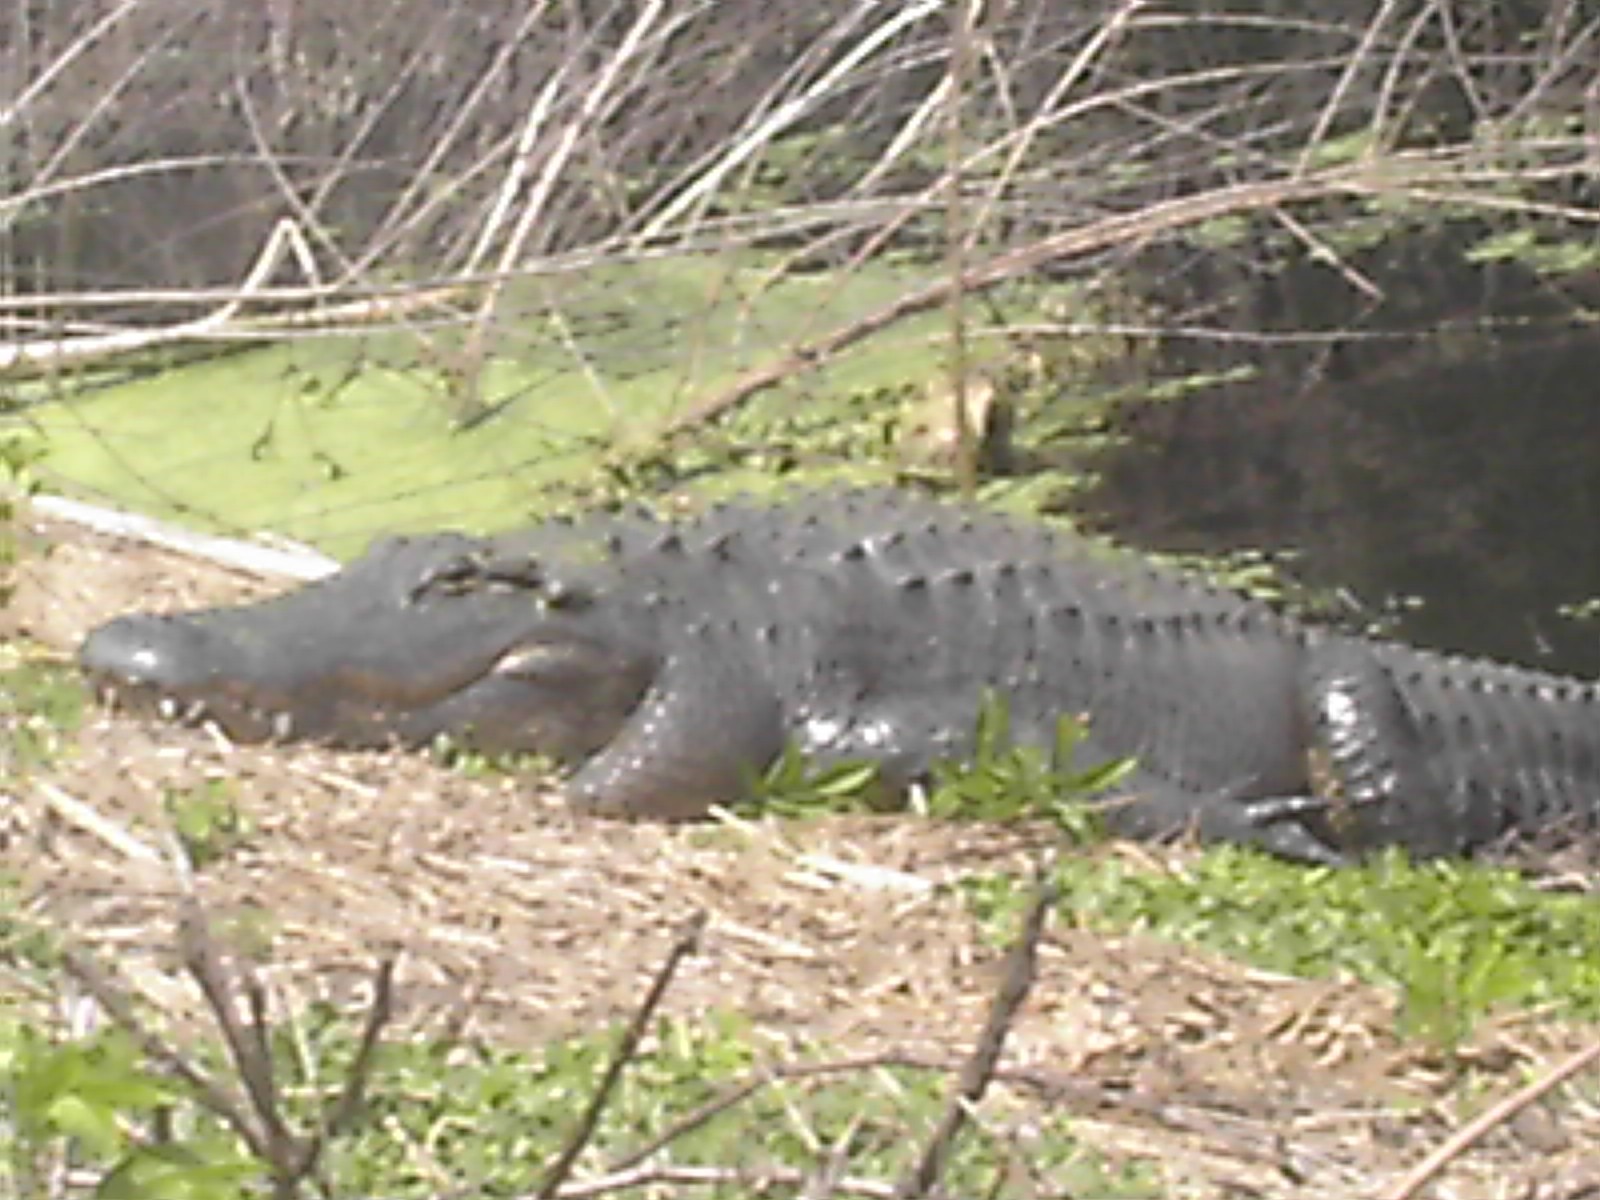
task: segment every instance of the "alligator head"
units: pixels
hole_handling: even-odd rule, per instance
[[[115,703],[192,724],[213,723],[236,741],[310,739],[343,746],[428,743],[443,734],[460,746],[491,752],[536,751],[569,760],[585,757],[611,739],[645,694],[658,668],[653,647],[569,575],[543,571],[532,554],[517,557],[515,572],[482,572],[474,565],[495,553],[491,541],[451,533],[377,541],[364,557],[326,579],[257,604],[168,615],[124,615],[92,632],[79,652],[80,665],[102,695]]]

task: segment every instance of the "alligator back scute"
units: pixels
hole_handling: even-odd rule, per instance
[[[1301,793],[1309,787],[1301,717],[1302,643],[1273,625],[1258,629],[1237,619],[1205,611],[1186,619],[1170,614],[1154,622],[1156,636],[1147,636],[1138,623],[1115,622],[1115,638],[1103,632],[1100,649],[1086,647],[1091,665],[1098,665],[1097,684],[1090,706],[1094,728],[1112,753],[1137,756],[1144,765],[1192,793],[1238,800]]]

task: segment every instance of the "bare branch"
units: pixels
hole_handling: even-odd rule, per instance
[[[127,993],[86,953],[78,950],[67,950],[63,956],[64,965],[119,1026],[129,1032],[150,1059],[186,1084],[204,1106],[227,1123],[258,1158],[267,1162],[268,1146],[244,1107],[235,1100],[222,1085],[213,1080],[182,1054],[144,1024]]]
[[[896,1197],[911,1200],[929,1195],[941,1177],[956,1139],[983,1096],[996,1072],[1007,1036],[1036,979],[1038,951],[1048,914],[1057,899],[1057,891],[1043,868],[1035,882],[1033,899],[1025,915],[1021,931],[1007,954],[996,993],[979,1040],[960,1074],[947,1108],[916,1166],[902,1179],[895,1192]]]
[[[605,1108],[621,1079],[623,1072],[636,1053],[654,1015],[681,963],[697,950],[708,919],[705,911],[699,911],[686,921],[639,1007],[622,1035],[591,1100],[568,1141],[548,1170],[536,1193],[543,1200],[556,1196],[579,1156],[592,1138]]]

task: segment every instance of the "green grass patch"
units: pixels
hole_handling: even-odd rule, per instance
[[[1346,974],[1397,990],[1402,999],[1402,1031],[1445,1047],[1457,1043],[1490,1011],[1541,1008],[1574,1019],[1600,1019],[1600,908],[1591,896],[1545,892],[1516,870],[1457,860],[1416,864],[1396,849],[1353,868],[1312,868],[1241,847],[1215,847],[1180,872],[1162,873],[1117,858],[1089,855],[1065,860],[1057,871],[1063,911],[1109,928],[1142,931],[1201,946],[1267,969],[1304,977]],[[982,708],[972,762],[939,766],[925,804],[932,818],[996,821],[1031,819],[1057,824],[1071,845],[1088,847],[1103,839],[1103,829],[1089,801],[1113,788],[1130,763],[1082,761],[1085,731],[1074,722],[1062,721],[1054,751],[1009,746],[1004,707],[991,698]],[[877,799],[875,774],[862,766],[810,767],[792,752],[769,773],[764,785],[767,803],[787,813],[871,807]],[[965,881],[970,902],[1002,942],[1029,893],[1026,881],[984,874]]]
[[[43,651],[27,643],[17,642],[0,652],[0,731],[10,743],[0,755],[0,772],[17,772],[43,766],[57,759],[63,751],[65,736],[81,726],[89,696],[80,676],[73,665],[45,656]]]
[[[1461,862],[1412,863],[1395,851],[1360,867],[1329,869],[1288,864],[1252,850],[1227,847],[1207,851],[1182,873],[1159,873],[1114,859],[1085,858],[1064,862],[1059,871],[1062,909],[1083,920],[1118,929],[1140,930],[1199,945],[1265,968],[1311,978],[1344,973],[1396,989],[1402,998],[1402,1031],[1447,1047],[1465,1037],[1479,1019],[1492,1011],[1547,1008],[1556,1015],[1579,1019],[1600,1018],[1600,909],[1589,896],[1546,893],[1512,870]],[[1021,882],[986,875],[968,881],[969,896],[985,917],[1010,916],[1027,898]]]
[[[430,1195],[443,1186],[498,1191],[530,1188],[565,1142],[611,1051],[613,1035],[554,1043],[533,1055],[499,1049],[418,1045],[386,1047],[365,1131],[339,1149],[333,1173],[350,1189],[388,1195]],[[736,1167],[758,1171],[762,1163],[815,1171],[850,1130],[850,1175],[891,1180],[908,1168],[945,1102],[946,1079],[928,1071],[884,1070],[778,1081],[712,1117],[674,1141],[667,1160],[678,1166]],[[696,1025],[663,1021],[613,1097],[586,1163],[592,1168],[640,1147],[749,1076],[757,1063],[746,1024],[732,1017]],[[1110,1196],[1151,1195],[1140,1171],[1112,1172],[1085,1155],[1062,1121],[1048,1122],[1035,1166],[1062,1181]],[[983,1194],[1001,1170],[1003,1157],[979,1139],[967,1139],[947,1177],[956,1193]],[[748,1189],[742,1185],[709,1190],[714,1196],[745,1196]]]
[[[190,788],[165,790],[163,796],[165,810],[192,866],[202,868],[226,857],[248,843],[255,830],[249,818],[239,808],[229,779],[212,779]]]
[[[595,1087],[615,1039],[611,1033],[552,1043],[532,1053],[473,1045],[393,1042],[380,1048],[358,1122],[328,1148],[321,1175],[337,1194],[405,1196],[521,1194],[535,1186],[568,1138]],[[225,1129],[171,1081],[148,1070],[125,1035],[112,1029],[77,1041],[57,1040],[19,1021],[0,1022],[0,1065],[14,1084],[0,1095],[1,1117],[17,1134],[7,1182],[24,1186],[50,1166],[68,1164],[109,1175],[108,1196],[211,1199],[265,1185],[266,1173]],[[838,1145],[847,1145],[847,1175],[891,1182],[910,1167],[945,1104],[946,1078],[932,1072],[881,1068],[808,1074],[772,1082],[692,1123],[655,1161],[757,1173],[767,1168],[820,1171]],[[579,1168],[592,1171],[637,1150],[750,1078],[758,1063],[747,1026],[732,1018],[698,1025],[663,1021],[629,1067]],[[340,1088],[355,1045],[347,1022],[316,1007],[273,1038],[285,1112],[294,1123],[310,1123]],[[1147,1163],[1108,1167],[1073,1139],[1065,1118],[1051,1116],[1033,1126],[1029,1166],[1052,1194],[1140,1197],[1157,1195],[1155,1168]],[[1035,1195],[1003,1182],[1014,1171],[1015,1145],[990,1143],[980,1127],[961,1140],[945,1178],[954,1194]],[[748,1183],[734,1180],[700,1193],[720,1197],[747,1197]],[[168,1136],[155,1142],[139,1133],[159,1117]],[[225,1072],[215,1048],[198,1052],[213,1072]]]

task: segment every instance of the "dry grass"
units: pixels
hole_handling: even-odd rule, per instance
[[[166,796],[219,781],[249,826],[244,840],[198,871],[192,883],[216,919],[239,919],[282,1003],[358,1001],[380,950],[402,950],[399,1021],[409,1030],[532,1046],[568,1032],[592,1030],[630,1013],[687,914],[702,908],[711,916],[702,953],[683,967],[664,1010],[690,1019],[716,1009],[741,1012],[773,1056],[818,1039],[840,1054],[893,1050],[959,1058],[979,1031],[1000,958],[951,884],[972,871],[1028,871],[1048,843],[1040,829],[957,826],[901,817],[739,822],[679,829],[575,819],[545,780],[467,777],[414,755],[232,747],[208,732],[167,729],[96,713],[58,764],[27,778],[0,826],[0,868],[20,877],[28,909],[101,952],[173,1023],[196,1019],[201,1008],[173,952],[174,901],[184,884],[170,864]],[[1484,1027],[1459,1060],[1445,1065],[1393,1035],[1394,997],[1366,984],[1284,978],[1154,939],[1081,927],[1062,912],[1042,945],[1039,982],[1008,1043],[1007,1070],[1033,1072],[1081,1115],[1080,1133],[1107,1154],[1159,1159],[1177,1195],[1377,1195],[1480,1107],[1594,1037],[1593,1031],[1529,1021]],[[260,590],[260,584],[145,547],[107,543],[56,527],[24,567],[8,624],[34,641],[64,653],[90,625],[117,611],[234,599]],[[1571,1103],[1528,1109],[1451,1165],[1443,1195],[1576,1197],[1600,1185],[1600,1112]],[[1100,853],[1141,855],[1153,870],[1183,870],[1184,854],[1111,847]]]

